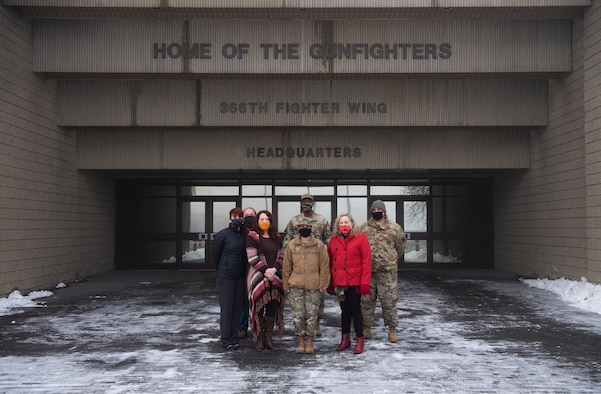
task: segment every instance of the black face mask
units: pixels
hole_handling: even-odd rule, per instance
[[[376,211],[378,212],[372,212],[372,216],[374,220],[378,221],[382,219],[384,214],[384,212]]]
[[[238,218],[234,219],[231,219],[231,226],[236,229],[238,229],[242,226],[244,222],[242,218]]]
[[[244,220],[246,227],[251,227],[256,217],[254,216],[246,216],[245,218],[244,216]]]
[[[312,230],[308,228],[302,228],[300,229],[299,230],[299,234],[303,237],[308,237],[312,234],[311,233]]]

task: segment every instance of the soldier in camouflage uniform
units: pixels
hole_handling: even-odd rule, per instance
[[[312,194],[303,194],[301,198],[301,213],[295,216],[289,221],[285,230],[284,245],[285,245],[298,235],[298,228],[299,224],[310,224],[312,227],[312,234],[318,239],[327,245],[328,242],[331,235],[331,230],[330,225],[327,219],[313,210],[314,204],[314,200]]]
[[[284,246],[298,235],[299,224],[309,224],[312,228],[312,235],[316,238],[322,241],[325,246],[328,243],[331,235],[331,230],[330,225],[327,219],[313,210],[314,204],[314,197],[310,194],[303,194],[301,197],[301,213],[293,217],[289,222],[285,230],[284,241]],[[323,315],[324,303],[323,292],[321,298],[321,303],[316,336],[321,336],[321,330],[319,324]]]
[[[284,255],[282,273],[283,284],[284,290],[289,292],[288,297],[294,325],[294,332],[297,339],[296,353],[314,353],[313,338],[316,334],[321,303],[323,299],[323,293],[330,283],[329,255],[323,243],[311,234],[311,224],[302,224],[298,226],[299,235],[289,242]]]
[[[398,322],[397,304],[398,300],[398,258],[403,254],[406,241],[406,236],[400,225],[395,222],[390,221],[386,215],[386,206],[381,200],[377,200],[372,203],[371,212],[372,217],[362,225],[361,230],[367,237],[371,247],[372,259],[371,293],[362,297],[362,309],[364,321],[364,338],[372,338],[371,328],[374,324],[374,318],[376,303],[376,299],[379,299],[385,326],[389,326],[388,340],[395,344],[398,340],[396,329]]]

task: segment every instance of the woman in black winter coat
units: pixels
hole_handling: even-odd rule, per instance
[[[230,211],[230,223],[228,227],[218,232],[214,238],[213,251],[213,260],[215,264],[218,291],[221,310],[220,319],[220,334],[223,347],[227,350],[235,350],[240,348],[238,333],[241,308],[243,304],[245,295],[247,260],[245,245],[248,232],[244,224],[243,211],[239,208],[235,208]]]

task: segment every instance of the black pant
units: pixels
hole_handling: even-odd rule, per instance
[[[217,281],[221,311],[220,318],[220,335],[223,346],[231,345],[239,342],[238,333],[240,319],[240,314],[245,295],[245,278],[233,279],[224,279],[218,278]]]
[[[348,288],[344,293],[345,297],[343,302],[340,303],[342,313],[341,317],[342,333],[346,334],[350,333],[351,321],[353,322],[355,333],[358,337],[363,337],[363,319],[361,307],[361,296],[359,292],[359,288],[356,286]]]

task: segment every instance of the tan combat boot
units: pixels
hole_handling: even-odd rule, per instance
[[[363,330],[364,338],[367,339],[371,339],[372,337],[371,327],[365,326],[364,326]]]
[[[398,338],[396,332],[396,327],[389,326],[388,339],[388,341],[392,343],[396,343],[398,342]]]
[[[296,353],[305,353],[305,337],[303,336],[297,336],[297,346],[295,352]]]
[[[304,351],[305,353],[310,354],[314,353],[313,341],[313,337],[310,337],[310,336],[306,338],[306,341]]]

